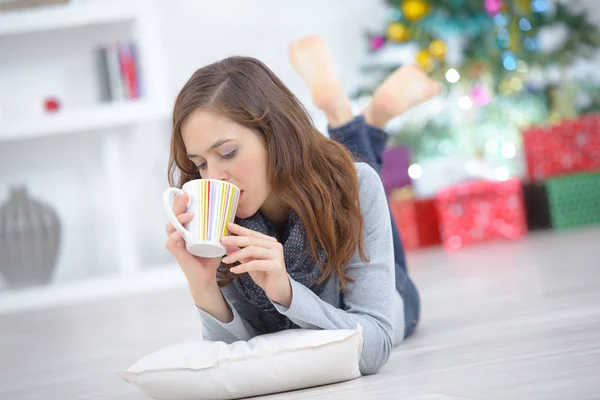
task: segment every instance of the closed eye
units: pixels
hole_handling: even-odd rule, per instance
[[[232,159],[237,153],[237,149],[235,149],[227,153],[220,156],[221,159],[227,159],[225,160]],[[207,164],[205,161],[197,166],[198,170],[201,170],[206,168]]]
[[[237,149],[236,149],[234,150],[233,150],[228,153],[221,155],[221,158],[224,159],[229,159],[233,158],[236,154],[237,153]]]

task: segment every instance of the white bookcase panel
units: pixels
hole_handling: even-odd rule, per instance
[[[117,272],[116,244],[111,241],[110,211],[105,193],[108,185],[102,164],[102,155],[98,150],[103,143],[100,137],[92,138],[69,134],[64,140],[54,140],[54,138],[42,138],[34,141],[5,143],[0,148],[0,202],[7,200],[11,187],[26,186],[31,196],[49,205],[58,215],[61,226],[61,244],[54,279],[56,283],[104,274]]]
[[[172,259],[164,247],[164,215],[161,202],[162,191],[167,187],[167,168],[172,100],[168,93],[156,0],[129,1],[74,0],[68,5],[0,13],[0,204],[5,202],[11,187],[26,186],[32,196],[50,205],[60,217],[62,231],[60,251],[52,285],[13,290],[0,280],[0,312],[4,309],[35,308],[51,298],[60,303],[107,295],[115,291],[126,291],[132,281],[146,282],[150,287],[180,281]],[[101,46],[128,41],[136,43],[142,96],[134,100],[102,102],[96,50]],[[54,96],[62,104],[56,113],[42,113],[43,99]],[[163,270],[168,270],[173,279],[163,279]]]

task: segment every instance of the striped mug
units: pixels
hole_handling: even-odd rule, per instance
[[[228,235],[228,221],[233,223],[240,196],[240,189],[234,185],[224,181],[209,179],[197,179],[185,183],[182,189],[176,188],[168,188],[163,195],[163,205],[170,221],[177,230],[181,231],[188,251],[194,255],[207,258],[217,258],[225,255],[226,249],[220,242],[221,238]],[[186,192],[189,196],[186,212],[193,212],[193,219],[184,227],[177,220],[172,210],[173,195],[178,194],[182,196]]]

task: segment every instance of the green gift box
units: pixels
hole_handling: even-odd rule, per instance
[[[545,183],[552,228],[561,229],[577,226],[596,223],[600,223],[600,173],[585,173],[554,178],[549,180]]]

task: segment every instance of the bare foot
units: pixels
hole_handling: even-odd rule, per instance
[[[430,78],[427,75],[421,68],[415,65],[408,65],[400,68],[393,72],[374,92],[371,102],[363,111],[366,121],[370,124],[383,129],[389,120],[401,114],[409,109],[430,99],[441,93],[441,86]]]
[[[310,35],[289,43],[289,56],[291,64],[311,90],[313,103],[326,114],[329,124],[333,126],[338,126],[353,120],[351,104],[336,73],[333,60],[322,37],[315,35]]]

